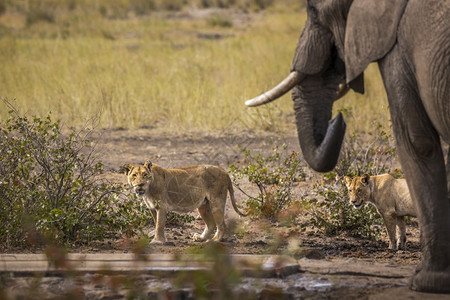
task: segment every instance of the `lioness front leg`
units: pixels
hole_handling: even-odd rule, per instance
[[[393,250],[397,250],[396,230],[396,223],[395,217],[389,216],[383,216],[383,218],[388,235],[389,239],[389,248]]]
[[[161,208],[156,210],[156,226],[154,239],[149,243],[154,244],[164,244],[166,241],[164,230],[167,217],[167,211],[164,209],[162,209]]]
[[[149,208],[150,210],[150,212],[152,216],[152,218],[154,222],[154,223],[156,227],[157,219],[157,213],[156,209]]]
[[[399,249],[403,250],[406,249],[406,226],[405,222],[404,217],[397,217],[397,223],[398,233],[399,233],[397,242],[398,244],[398,249]]]

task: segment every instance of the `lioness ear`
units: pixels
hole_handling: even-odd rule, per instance
[[[131,170],[132,170],[133,166],[130,164],[126,164],[122,166],[121,166],[119,170],[119,173],[122,173],[128,175]]]
[[[151,171],[152,166],[152,162],[149,160],[148,160],[144,163],[144,167],[148,168],[149,171]]]
[[[370,177],[368,174],[364,174],[361,178],[361,182],[364,184],[368,184]]]
[[[350,177],[346,176],[345,175],[344,180],[346,185],[349,186],[350,186],[352,179]]]

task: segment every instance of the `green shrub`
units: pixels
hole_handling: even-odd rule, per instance
[[[375,131],[367,136],[362,136],[355,132],[350,137],[345,139],[339,162],[333,172],[323,174],[323,182],[313,185],[313,190],[317,196],[304,201],[312,217],[310,221],[312,225],[329,235],[345,232],[353,236],[360,236],[370,238],[376,238],[383,229],[383,221],[373,205],[366,205],[356,210],[350,203],[347,189],[341,180],[343,176],[357,176],[366,173],[370,175],[374,175],[388,173],[398,177],[401,173],[398,169],[394,169],[395,151],[394,141],[391,135],[386,132],[379,123]]]
[[[240,167],[233,165],[230,166],[232,176],[234,184],[238,186],[238,179],[247,178],[249,182],[256,185],[259,190],[259,194],[255,197],[250,197],[245,203],[250,214],[256,217],[263,216],[271,220],[276,220],[280,212],[288,207],[292,204],[292,190],[294,183],[305,178],[305,174],[303,171],[302,160],[295,151],[288,152],[285,143],[280,147],[273,145],[271,155],[265,156],[260,153],[252,156],[249,149],[240,148],[245,155],[245,159],[249,161],[247,165]]]
[[[349,137],[345,139],[339,162],[334,171],[325,175],[331,177],[336,175],[341,176],[345,175],[350,177],[357,176],[364,174],[374,175],[386,173],[390,173],[396,177],[401,177],[401,170],[394,168],[395,160],[395,142],[392,134],[379,123],[376,123],[373,131],[363,136],[357,132],[352,133]]]
[[[314,193],[318,196],[304,201],[308,212],[311,217],[309,221],[311,225],[327,235],[335,235],[341,233],[345,233],[351,236],[356,236],[373,239],[378,237],[382,229],[383,222],[374,206],[366,206],[356,209],[349,203],[347,190],[346,187],[339,183],[335,184],[325,183],[320,184],[315,184],[313,187]]]
[[[245,202],[250,214],[255,217],[263,216],[269,219],[287,221],[292,224],[298,222],[296,214],[304,214],[309,224],[320,231],[328,235],[333,235],[344,232],[350,235],[373,239],[377,238],[383,228],[383,221],[373,205],[366,205],[361,208],[356,209],[350,204],[347,189],[340,179],[345,175],[353,176],[365,173],[372,175],[384,173],[390,173],[395,176],[400,176],[401,172],[395,168],[395,150],[393,137],[378,124],[375,131],[371,134],[363,136],[355,132],[345,140],[340,159],[334,171],[323,174],[314,173],[320,178],[317,182],[311,185],[311,190],[307,192],[309,196],[302,199],[292,199],[292,189],[296,181],[305,180],[304,163],[297,152],[287,153],[285,144],[281,147],[274,146],[271,153],[266,156],[262,154],[251,155],[250,150],[241,148],[248,163],[242,167],[230,166],[233,183],[239,187],[238,182],[242,177],[258,187],[259,192],[256,197],[249,197]]]
[[[4,247],[21,247],[33,243],[42,244],[45,240],[57,243],[80,243],[112,237],[119,233],[131,234],[148,222],[148,216],[141,205],[131,197],[123,193],[125,189],[120,185],[112,185],[98,177],[103,171],[102,163],[96,161],[94,149],[90,145],[89,137],[92,131],[85,130],[62,135],[60,121],[52,122],[50,115],[45,118],[21,116],[8,102],[4,100],[11,109],[9,117],[4,126],[0,126],[0,244]]]

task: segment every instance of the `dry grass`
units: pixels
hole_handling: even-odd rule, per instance
[[[262,13],[239,13],[228,9],[226,14],[201,14],[197,11],[184,9],[178,12],[153,12],[141,16],[131,12],[113,15],[108,7],[102,6],[103,1],[71,0],[76,4],[71,12],[57,7],[49,13],[53,18],[30,21],[19,6],[0,18],[0,62],[2,69],[0,76],[0,96],[13,100],[22,111],[43,116],[52,110],[53,116],[72,126],[79,126],[92,116],[99,116],[100,127],[124,127],[157,126],[169,129],[208,130],[259,128],[271,130],[285,128],[291,122],[292,102],[289,95],[266,107],[255,109],[246,108],[243,102],[277,83],[288,73],[298,37],[305,20],[305,14],[297,8],[287,9],[278,3]],[[377,68],[371,66],[366,74],[366,96],[358,96],[351,93],[337,103],[336,108],[350,113],[351,119],[347,117],[350,129],[368,130],[375,120],[387,125],[389,121],[386,100]],[[96,9],[86,9],[82,3],[96,3]],[[0,113],[1,121],[6,118],[4,108]],[[124,8],[133,1],[123,1]],[[22,3],[39,3],[31,0]],[[60,3],[71,3],[67,0]]]

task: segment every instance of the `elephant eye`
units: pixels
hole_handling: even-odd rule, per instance
[[[318,11],[314,3],[310,0],[309,2],[308,0],[308,6],[307,6],[309,14],[313,17],[317,17],[318,15]]]
[[[317,10],[314,6],[310,6],[309,9],[309,13],[311,17],[317,17]]]

